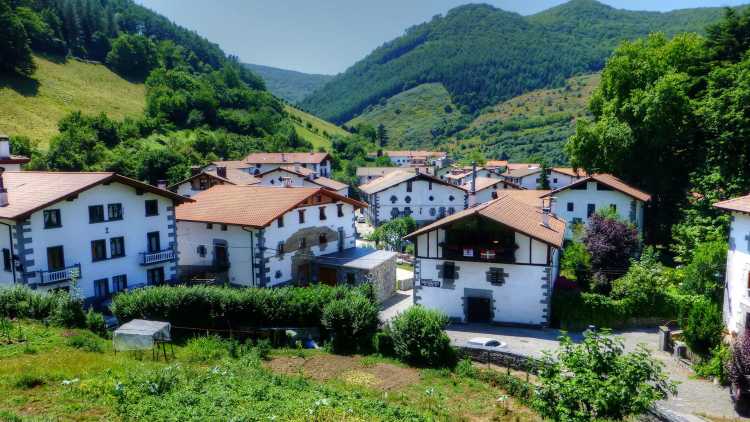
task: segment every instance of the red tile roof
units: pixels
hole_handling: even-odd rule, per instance
[[[503,167],[507,167],[508,165],[508,161],[506,160],[489,160],[485,162],[485,167],[492,168]]]
[[[25,164],[29,162],[30,158],[24,156],[16,155],[11,155],[8,157],[0,157],[0,166],[4,164]]]
[[[313,178],[308,178],[312,175],[316,173],[312,170],[299,166],[284,166],[269,170],[259,175],[261,177],[269,173],[276,171],[282,171],[300,176],[306,178],[311,183],[313,183],[325,188],[336,191],[344,189],[348,187],[348,185],[326,177],[320,176]]]
[[[746,213],[750,213],[750,195],[745,196],[731,199],[714,204],[714,208],[715,207],[726,210],[731,211]]]
[[[559,173],[567,175],[573,177],[584,177],[588,176],[588,173],[581,169],[576,169],[569,167],[553,167],[551,170]]]
[[[501,178],[481,177],[477,177],[475,187],[476,191],[478,192],[484,189],[489,188],[497,184],[503,185],[512,189],[526,189],[516,184],[508,181]],[[472,186],[472,181],[470,176],[468,181],[461,187],[469,192]]]
[[[433,157],[440,157],[448,155],[446,152],[436,151],[415,150],[413,151],[383,151],[383,154],[392,157],[416,157],[420,158]]]
[[[305,164],[321,164],[325,159],[330,159],[330,154],[323,152],[289,152],[285,153],[250,153],[243,161],[247,164],[292,164],[296,163]]]
[[[312,196],[319,194],[330,198],[335,201],[348,203],[358,208],[365,208],[366,204],[321,188],[291,188],[225,185],[218,185],[194,195],[195,202],[181,205],[176,208],[176,220],[236,225],[258,228],[266,227],[283,214],[293,209]]]
[[[25,217],[34,212],[103,183],[110,182],[118,182],[145,191],[166,197],[178,202],[188,202],[192,200],[162,189],[110,172],[52,172],[21,171],[17,172],[3,172],[3,183],[8,192],[9,205],[0,208],[0,218],[15,219]]]
[[[588,182],[592,180],[605,185],[613,189],[621,192],[636,199],[646,202],[650,201],[651,197],[649,194],[629,185],[613,175],[604,173],[597,173],[578,180],[568,185],[555,190],[544,196],[552,196],[557,193]]]
[[[540,164],[536,163],[507,163],[507,166],[508,170],[515,170],[525,168],[540,168],[541,166]]]
[[[418,178],[431,181],[438,184],[454,187],[460,190],[464,190],[462,188],[427,174],[421,173],[417,173],[406,169],[389,173],[382,177],[380,177],[360,186],[359,189],[365,193],[369,194],[373,194],[381,191],[404,182]]]
[[[498,199],[462,211],[437,221],[410,234],[404,238],[409,239],[413,238],[420,234],[430,231],[470,216],[478,215],[491,220],[543,242],[559,248],[563,244],[566,222],[551,215],[548,216],[549,226],[543,226],[542,210],[515,199],[509,193],[514,191],[504,191],[499,193]]]

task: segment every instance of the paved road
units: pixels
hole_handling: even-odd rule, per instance
[[[643,344],[651,351],[654,358],[662,362],[671,379],[678,382],[678,394],[661,403],[666,408],[684,415],[697,416],[709,416],[727,418],[740,418],[733,409],[728,390],[709,381],[696,378],[692,371],[682,366],[667,353],[658,351],[658,338],[656,329],[635,329],[616,333],[623,338],[626,351],[633,351],[638,344]],[[481,336],[497,337],[508,344],[508,350],[521,354],[538,357],[546,350],[552,351],[560,347],[557,339],[561,334],[559,330],[549,329],[532,329],[492,326],[481,324],[455,324],[448,328],[447,333],[454,344],[460,344],[472,337]],[[580,333],[569,333],[576,342],[582,338]]]
[[[407,290],[405,291],[396,291],[396,293],[382,304],[379,316],[380,321],[385,323],[400,313],[404,311],[413,305],[412,290]]]

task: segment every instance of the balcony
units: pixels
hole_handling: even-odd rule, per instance
[[[469,261],[495,263],[506,263],[511,264],[516,262],[515,257],[515,252],[518,248],[515,244],[506,246],[500,246],[496,244],[482,244],[460,245],[442,243],[443,251],[443,256],[445,259],[459,261]]]
[[[141,265],[150,265],[162,262],[171,261],[176,258],[176,252],[170,248],[159,251],[153,252],[142,252],[140,255],[141,259],[140,260]]]
[[[33,282],[29,284],[48,285],[69,281],[74,277],[79,278],[81,277],[81,267],[79,263],[78,264],[57,270],[39,271],[38,274],[38,281],[35,283]]]

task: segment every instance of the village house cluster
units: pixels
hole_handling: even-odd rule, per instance
[[[545,168],[535,163],[511,163],[499,160],[468,166],[450,165],[447,153],[423,151],[383,151],[393,166],[358,168],[359,187],[352,187],[332,179],[332,157],[325,153],[254,153],[241,160],[214,162],[193,170],[190,177],[169,187],[163,182],[153,186],[109,172],[39,172],[22,170],[29,158],[11,155],[8,138],[0,135],[0,232],[3,268],[0,274],[0,285],[20,284],[43,290],[76,288],[90,305],[104,304],[117,292],[152,285],[181,282],[213,282],[242,287],[272,287],[318,283],[355,285],[372,282],[380,300],[386,300],[396,289],[396,252],[357,247],[357,220],[363,218],[376,227],[399,217],[413,216],[419,228],[405,238],[414,244],[414,303],[439,309],[458,321],[489,321],[542,327],[549,323],[550,301],[565,240],[574,237],[573,226],[584,225],[594,213],[607,208],[642,231],[649,195],[608,174],[590,174],[570,168]],[[727,327],[735,333],[750,324],[750,196],[715,204],[732,215],[724,311]],[[540,189],[544,177],[548,189]]]

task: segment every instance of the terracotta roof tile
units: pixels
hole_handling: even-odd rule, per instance
[[[507,167],[508,165],[508,161],[506,160],[489,160],[485,162],[485,167],[492,168],[503,167]]]
[[[348,187],[348,185],[326,177],[320,176],[313,178],[308,178],[316,172],[315,171],[299,166],[283,166],[275,169],[269,170],[259,175],[260,176],[276,171],[283,171],[303,177],[307,178],[310,183],[316,184],[327,189],[337,191]]]
[[[478,215],[490,219],[531,237],[559,248],[563,244],[566,222],[551,215],[548,218],[549,224],[548,228],[543,225],[543,216],[541,210],[513,198],[509,193],[513,191],[499,193],[499,198],[476,207],[467,209],[437,221],[410,234],[406,238],[408,239],[467,217],[473,215]]]
[[[181,205],[176,208],[176,220],[226,224],[259,228],[264,227],[311,196],[319,194],[330,197],[336,201],[346,202],[360,208],[366,207],[366,204],[321,188],[292,188],[225,185],[218,185],[194,195],[195,202]]]
[[[0,218],[14,219],[25,216],[59,201],[105,182],[118,182],[167,197],[180,202],[191,200],[165,190],[110,172],[52,172],[21,171],[17,172],[3,172],[3,183],[8,192],[8,205],[0,208]]]
[[[553,167],[552,170],[559,173],[567,175],[573,177],[584,177],[588,176],[588,173],[581,169],[576,169],[569,167]]]
[[[629,185],[613,175],[604,173],[597,173],[578,180],[568,185],[550,192],[546,196],[551,196],[557,193],[578,185],[586,183],[592,180],[601,183],[636,199],[646,202],[650,201],[651,197],[649,194]]]
[[[247,164],[292,164],[296,163],[313,164],[320,164],[325,160],[330,158],[329,154],[324,152],[288,152],[284,153],[251,153],[243,160]]]
[[[426,179],[438,184],[454,187],[457,189],[463,190],[462,188],[451,184],[427,174],[421,173],[417,173],[407,170],[400,170],[388,174],[382,177],[373,180],[359,187],[359,189],[368,194],[373,194],[379,192],[388,188],[407,181],[418,178]]]
[[[542,208],[542,197],[552,191],[548,190],[532,190],[523,189],[519,190],[509,190],[503,191],[514,199],[524,203],[531,206],[538,208]]]
[[[406,151],[383,151],[383,154],[392,157],[416,157],[420,158],[433,157],[440,157],[448,155],[446,152],[436,151],[414,150],[412,151],[404,150]]]
[[[502,175],[509,177],[519,178],[529,176],[540,172],[543,170],[539,167],[531,168],[522,167],[524,168],[509,169]]]
[[[714,207],[730,211],[733,211],[745,213],[750,213],[750,195],[745,196],[731,199],[714,204]]]
[[[428,173],[429,167],[358,167],[356,171],[356,176],[361,177],[376,176],[380,177],[392,172],[397,171],[405,170],[409,171],[414,172],[418,169],[423,172]]]
[[[501,178],[477,177],[476,180],[475,188],[477,192],[491,187],[497,184],[508,186],[512,189],[525,189],[514,183],[505,180]],[[469,191],[472,186],[472,182],[470,177],[468,181],[462,186],[465,190]]]
[[[508,170],[514,170],[526,168],[540,168],[541,166],[540,164],[536,163],[507,163],[507,166]]]

